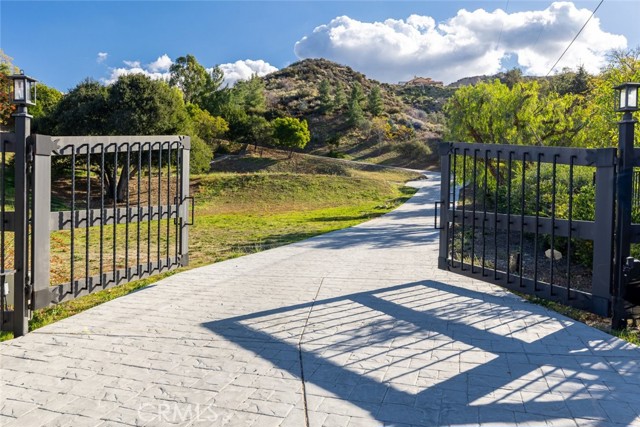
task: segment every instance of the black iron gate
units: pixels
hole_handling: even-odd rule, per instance
[[[0,190],[1,217],[0,226],[2,249],[0,257],[1,321],[2,330],[12,330],[17,337],[28,331],[27,321],[33,310],[55,304],[188,264],[188,228],[193,218],[193,198],[189,197],[189,137],[177,136],[56,137],[32,134],[21,142],[20,134],[28,134],[28,130],[16,127],[16,133],[2,133],[0,164],[2,183]]]
[[[611,315],[612,288],[614,267],[614,229],[616,177],[616,148],[592,149],[460,143],[441,143],[440,148],[442,178],[441,186],[440,237],[439,267],[506,287],[521,292],[557,301],[605,316]],[[632,240],[640,243],[639,227],[634,225]]]

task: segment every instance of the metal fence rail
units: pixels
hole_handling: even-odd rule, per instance
[[[189,195],[189,165],[190,139],[182,136],[55,137],[31,134],[26,145],[26,186],[24,190],[27,216],[17,212],[5,212],[5,203],[2,204],[2,239],[9,232],[25,236],[24,248],[20,249],[16,238],[16,255],[21,249],[25,254],[24,282],[26,299],[25,310],[30,311],[72,299],[188,264],[188,225],[192,224],[193,200]],[[15,301],[13,311],[9,310],[3,295],[3,329],[16,329],[15,319],[28,318],[28,312],[21,313],[19,301]],[[13,141],[3,145],[2,158],[3,197],[6,192],[4,162],[6,148],[20,145]],[[17,283],[14,296],[20,293]],[[2,258],[6,251],[3,243]]]
[[[494,283],[518,291],[557,301],[604,315],[609,315],[613,264],[612,248],[614,232],[615,180],[616,149],[576,149],[568,148],[459,143],[442,143],[440,147],[442,174],[440,224],[441,230],[439,267]],[[575,258],[591,262],[590,279],[586,282]],[[595,169],[595,184],[592,176]]]

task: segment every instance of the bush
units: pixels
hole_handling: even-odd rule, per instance
[[[196,174],[205,173],[210,170],[210,164],[213,158],[213,154],[211,149],[203,140],[196,136],[192,136],[191,139],[190,164],[190,174]]]
[[[404,157],[406,157],[418,162],[423,163],[427,162],[431,151],[429,147],[425,144],[421,142],[413,140],[414,141],[407,141],[394,144],[394,149]]]

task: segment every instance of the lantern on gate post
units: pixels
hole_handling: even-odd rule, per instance
[[[615,87],[615,111],[628,113],[638,111],[638,91],[640,87],[640,83],[628,82]]]
[[[615,95],[614,111],[624,113],[621,121],[618,122],[619,128],[618,156],[617,195],[615,262],[612,327],[616,329],[625,327],[627,321],[631,315],[627,308],[626,300],[632,273],[628,267],[629,263],[631,239],[630,241],[632,217],[631,213],[632,209],[634,161],[634,130],[636,121],[633,117],[633,112],[638,111],[638,91],[640,87],[640,83],[628,82],[614,87]]]
[[[25,75],[23,70],[21,70],[20,74],[16,74],[9,76],[12,81],[11,99],[12,103],[21,106],[36,105],[36,86],[37,80]]]

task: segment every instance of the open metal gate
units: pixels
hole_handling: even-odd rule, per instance
[[[1,326],[19,336],[28,332],[28,320],[33,310],[62,302],[188,264],[188,227],[193,221],[193,198],[189,196],[189,166],[190,138],[183,136],[96,136],[79,137],[28,135],[28,129],[21,129],[16,120],[16,133],[1,133],[0,169],[2,184],[0,191],[1,217],[0,226],[2,249],[0,256]]]
[[[616,149],[583,149],[486,144],[442,143],[440,147],[442,174],[442,198],[439,267],[498,284],[507,288],[572,305],[606,316],[610,310],[611,277],[613,272],[614,194]],[[575,255],[578,248],[582,260],[592,264],[592,273],[588,279],[578,276]]]
[[[640,243],[640,225],[632,223],[632,216],[639,223],[640,210],[633,208],[631,187],[628,192],[628,208],[620,203],[622,175],[621,161],[615,148],[594,149],[463,143],[441,143],[441,191],[439,267],[521,292],[560,302],[604,316],[611,316],[616,307],[626,306],[627,316],[640,303],[631,288],[635,269],[640,273],[640,268],[616,243],[625,238],[633,256],[637,250],[631,244]],[[628,224],[621,228],[620,210],[625,210]],[[633,159],[640,159],[640,150],[634,150]],[[627,168],[633,168],[633,161],[627,161]]]

